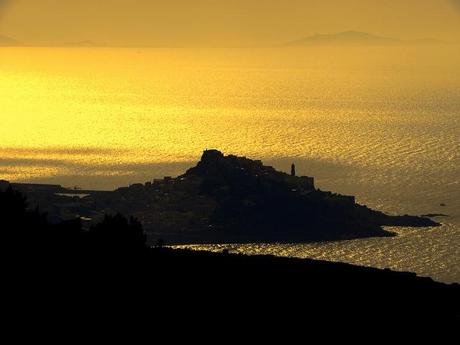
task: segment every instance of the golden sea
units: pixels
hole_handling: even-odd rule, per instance
[[[387,212],[402,214],[444,213],[450,216],[437,219],[445,225],[435,229],[399,229],[399,237],[301,245],[254,245],[230,246],[233,251],[319,258],[410,271],[447,282],[460,282],[460,72],[460,47],[456,45],[425,46],[222,49],[72,48],[0,48],[0,179],[24,182],[56,183],[86,188],[107,189],[169,175],[177,175],[195,163],[205,148],[217,148],[227,153],[248,156],[287,171],[291,163],[296,162],[298,173],[313,176],[321,189],[356,195],[359,202]],[[205,249],[222,250],[221,246],[212,246]]]

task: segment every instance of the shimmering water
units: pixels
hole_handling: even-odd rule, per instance
[[[255,245],[231,246],[234,251],[320,258],[413,271],[445,281],[460,281],[460,50],[458,46],[431,47],[275,49],[244,50],[228,49],[205,50],[171,49],[88,49],[0,48],[0,178],[17,181],[47,182],[101,189],[108,189],[161,176],[178,174],[195,162],[204,148],[218,148],[226,152],[262,159],[280,169],[287,170],[292,162],[296,162],[299,173],[315,176],[319,188],[356,195],[359,202],[391,213],[446,213],[449,217],[439,218],[444,224],[442,228],[419,230],[399,229],[399,237],[304,245]]]

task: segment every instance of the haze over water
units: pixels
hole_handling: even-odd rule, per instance
[[[297,164],[298,173],[315,177],[319,188],[357,196],[358,202],[392,213],[403,214],[445,213],[450,217],[438,218],[444,225],[435,229],[398,229],[399,237],[304,245],[253,245],[231,246],[236,251],[320,258],[411,271],[447,282],[460,281],[460,49],[457,45],[423,46],[226,49],[18,48],[0,48],[0,179],[24,182],[56,183],[86,188],[107,189],[164,176],[180,174],[197,161],[205,148],[217,148],[227,153],[248,156],[287,171],[292,161]],[[209,246],[208,249],[222,250],[222,246]]]

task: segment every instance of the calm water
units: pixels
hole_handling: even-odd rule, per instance
[[[319,258],[411,271],[443,281],[460,282],[460,71],[460,49],[456,46],[434,47],[352,48],[347,50],[330,48],[302,49],[215,50],[157,49],[88,49],[0,48],[0,179],[58,183],[68,186],[108,189],[165,175],[176,175],[195,162],[204,148],[218,148],[226,152],[262,159],[267,163],[287,171],[292,162],[296,162],[299,173],[315,176],[319,188],[357,195],[358,202],[392,213],[446,213],[449,217],[439,218],[444,224],[441,228],[416,230],[399,229],[397,238],[371,239],[310,245],[248,245],[231,247],[233,251]],[[220,246],[209,246],[210,250],[222,250]]]

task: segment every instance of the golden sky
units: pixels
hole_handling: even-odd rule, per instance
[[[318,33],[331,33],[350,30],[365,31],[379,35],[406,38],[422,38],[429,37],[452,40],[460,40],[460,0],[254,0],[46,0],[0,0],[0,33],[28,43],[53,43],[91,40],[100,43],[122,45],[140,44],[155,45],[176,45],[215,44],[219,45],[279,43]]]

